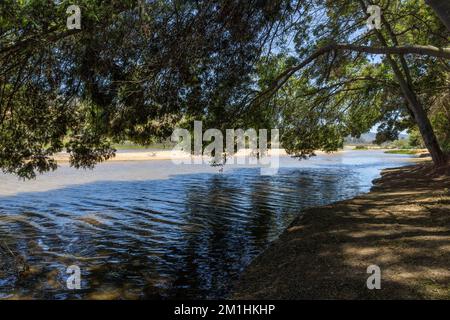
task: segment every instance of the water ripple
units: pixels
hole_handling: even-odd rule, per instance
[[[347,198],[368,190],[371,181],[378,173],[379,169],[393,164],[376,157],[370,161],[360,161],[336,158],[332,162],[327,158],[312,163],[307,167],[283,167],[277,176],[261,176],[258,168],[238,168],[221,173],[203,173],[181,174],[160,180],[99,181],[69,185],[54,190],[25,192],[0,197],[0,239],[26,258],[31,267],[28,277],[19,281],[15,276],[0,273],[0,297],[22,297],[59,299],[104,296],[116,298],[224,298],[229,291],[232,283],[247,264],[284,230],[294,217],[306,207],[324,204]],[[82,270],[82,285],[84,289],[76,294],[65,289],[66,266],[78,264]],[[127,169],[147,175],[147,164],[127,164]],[[105,176],[118,169],[117,164],[103,167],[101,171]],[[16,185],[8,177],[10,185]]]

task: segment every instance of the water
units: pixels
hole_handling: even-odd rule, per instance
[[[23,182],[9,175],[0,176],[0,239],[25,258],[30,267],[25,277],[0,269],[0,298],[46,298],[51,299],[96,298],[147,299],[174,298],[221,298],[226,297],[243,268],[286,228],[304,208],[346,199],[369,190],[373,180],[382,168],[402,165],[409,162],[409,156],[388,155],[375,151],[352,151],[333,155],[322,155],[306,162],[282,157],[280,173],[274,176],[261,176],[258,167],[229,167],[222,173],[209,166],[176,166],[169,161],[113,162],[100,165],[93,171],[78,171],[65,166],[34,181]],[[78,264],[82,273],[82,290],[72,292],[66,288],[66,267]]]

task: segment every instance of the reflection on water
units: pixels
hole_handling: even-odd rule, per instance
[[[76,171],[66,167],[31,182],[20,182],[12,176],[3,176],[0,197],[0,239],[26,258],[31,268],[22,278],[12,273],[0,273],[0,298],[25,297],[60,299],[69,298],[215,298],[227,297],[232,283],[247,264],[281,233],[303,208],[328,203],[368,191],[371,181],[383,167],[400,166],[407,158],[364,151],[333,155],[320,156],[312,160],[299,162],[288,158],[282,160],[279,175],[262,177],[258,168],[229,168],[223,173],[217,173],[217,168],[188,166],[178,167],[167,161],[109,163],[101,165],[93,172]],[[66,268],[74,264],[80,266],[82,273],[82,290],[74,291],[65,290]]]

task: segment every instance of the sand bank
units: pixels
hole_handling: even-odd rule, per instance
[[[315,207],[303,212],[271,246],[251,263],[236,285],[232,298],[249,299],[450,299],[450,184],[449,167],[446,173],[435,174],[430,163],[423,164],[384,171],[381,179],[377,180],[371,192],[352,199],[321,207]],[[366,269],[370,265],[378,265],[381,270],[381,290],[368,290],[366,283],[369,276]]]

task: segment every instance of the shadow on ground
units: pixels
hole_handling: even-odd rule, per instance
[[[235,287],[233,298],[246,299],[450,299],[450,177],[447,173],[435,175],[428,164],[404,168],[387,170],[376,183],[371,193],[346,201],[307,210],[262,254],[248,267]],[[378,265],[381,269],[381,290],[367,290],[366,280],[371,275],[366,272],[368,265]]]

